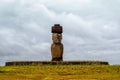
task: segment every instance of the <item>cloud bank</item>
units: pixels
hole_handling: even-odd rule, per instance
[[[120,15],[119,17],[120,12],[119,8],[120,2],[119,0],[114,0],[116,1],[109,0],[109,2],[106,0],[95,0],[97,1],[89,0],[51,0],[53,1],[47,0],[3,0],[5,1],[0,1],[0,65],[5,65],[3,64],[7,61],[22,60],[51,60],[51,54],[50,47],[52,42],[51,37],[51,26],[58,23],[62,25],[64,30],[63,35],[63,39],[62,41],[64,45],[64,60],[98,60],[107,61],[111,64],[120,64],[120,35],[119,37],[120,31],[120,25],[119,21],[120,19]]]

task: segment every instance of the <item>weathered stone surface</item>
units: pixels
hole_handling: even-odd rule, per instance
[[[48,65],[46,64],[51,65],[49,64],[53,65],[55,64],[68,65],[109,65],[109,63],[104,61],[13,61],[11,62],[6,62],[6,64],[4,65],[9,66],[23,66],[27,65],[25,66],[32,65]]]
[[[52,56],[52,61],[62,61],[63,57],[62,58],[63,54],[63,44],[52,44],[51,48]]]
[[[52,61],[62,61],[63,59],[63,44],[61,43],[62,37],[62,33],[61,35],[62,31],[62,27],[58,24],[55,24],[52,28],[52,38],[53,42],[51,46],[51,49]]]
[[[56,25],[52,26],[51,32],[54,33],[59,33],[59,34],[63,33],[62,25],[61,27],[60,24],[54,24]]]
[[[62,34],[56,33],[52,33],[52,36],[53,44],[61,44],[62,36]]]

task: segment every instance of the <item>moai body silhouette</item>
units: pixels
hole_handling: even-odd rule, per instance
[[[52,31],[51,29],[52,34],[52,38],[53,42],[51,46],[51,49],[52,61],[63,61],[63,44],[61,42],[62,38],[62,34],[63,30],[62,31],[62,26],[58,25],[60,24],[54,24],[56,25],[52,26]]]

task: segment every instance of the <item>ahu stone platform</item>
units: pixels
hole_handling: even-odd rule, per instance
[[[41,65],[109,65],[109,63],[104,61],[13,61],[9,62],[5,62],[7,63],[4,65],[9,66],[21,66],[34,65],[32,66]]]

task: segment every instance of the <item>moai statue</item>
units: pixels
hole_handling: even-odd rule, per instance
[[[53,42],[51,46],[51,49],[52,61],[63,61],[63,44],[61,42],[62,38],[62,34],[63,30],[62,31],[62,26],[59,25],[61,24],[54,24],[56,25],[52,26],[52,31],[51,29],[52,34],[52,38]]]

